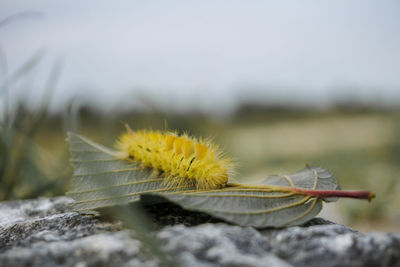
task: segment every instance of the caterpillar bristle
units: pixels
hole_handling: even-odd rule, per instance
[[[165,178],[165,185],[172,187],[195,187],[198,189],[216,189],[225,187],[228,181],[228,177],[231,172],[233,165],[231,160],[222,153],[218,147],[209,141],[192,137],[187,134],[180,135],[175,132],[144,130],[134,131],[126,125],[127,131],[121,135],[117,142],[116,147],[127,160],[133,160],[145,168],[152,168]]]

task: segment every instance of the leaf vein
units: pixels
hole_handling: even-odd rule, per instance
[[[73,174],[74,177],[91,176],[99,175],[103,174],[114,173],[129,172],[137,170],[142,168],[127,168],[125,169],[121,169],[105,171],[101,172],[93,173],[77,174]]]
[[[184,186],[180,186],[182,187],[177,187],[165,188],[150,190],[132,193],[123,195],[110,197],[106,198],[102,198],[79,201],[75,202],[75,204],[100,201],[114,199],[122,198],[139,195],[141,194],[148,193],[160,192],[176,190],[176,189],[185,188]]]
[[[312,196],[306,196],[301,200],[297,201],[297,202],[282,206],[270,209],[265,210],[253,211],[244,212],[227,210],[203,210],[206,212],[220,213],[231,214],[241,215],[246,214],[256,215],[261,214],[265,214],[290,208],[295,207],[304,203],[308,201],[311,197]]]
[[[301,219],[308,215],[314,208],[316,203],[317,203],[317,201],[321,199],[317,198],[315,198],[310,206],[304,213],[293,219],[285,223],[284,226],[289,225],[291,223]]]
[[[257,198],[262,198],[260,199],[269,198],[285,198],[295,195],[297,194],[293,192],[285,194],[279,195],[262,195],[242,194],[219,194],[221,195],[213,194],[208,194],[204,195],[198,194],[186,193],[186,191],[181,191],[183,192],[179,192],[179,194],[187,195],[197,197],[232,197]]]
[[[128,183],[113,185],[112,185],[105,187],[98,188],[90,190],[82,191],[77,191],[67,192],[68,195],[73,194],[77,195],[76,194],[93,192],[105,190],[113,188],[122,186],[126,186],[138,184],[156,182],[165,180],[162,178],[156,178],[158,179],[153,179],[141,180]]]

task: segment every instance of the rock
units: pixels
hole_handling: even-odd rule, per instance
[[[333,224],[329,225],[317,225],[305,227],[292,227],[284,229],[259,231],[248,227],[229,226],[224,224],[206,224],[190,228],[181,225],[165,228],[158,233],[158,237],[165,241],[165,249],[171,253],[185,260],[185,265],[196,266],[205,263],[232,266],[286,266],[290,265],[301,266],[400,266],[400,234],[382,233],[363,234],[342,225]]]
[[[343,226],[318,218],[312,220],[303,226],[280,229],[267,229],[259,230],[249,227],[243,227],[227,224],[203,214],[189,212],[168,204],[159,204],[159,206],[144,207],[157,226],[152,235],[166,255],[182,266],[352,266],[400,266],[400,233],[374,233],[364,234]],[[32,200],[4,202],[0,204],[0,266],[153,266],[161,266],[160,262],[154,255],[150,255],[145,245],[136,238],[118,222],[109,222],[97,216],[88,214],[84,215],[69,210],[68,205],[72,200],[65,197]]]
[[[230,226],[225,224],[205,224],[191,228],[181,225],[163,228],[157,235],[160,239],[164,241],[164,248],[168,253],[179,257],[185,266],[276,266],[292,266],[269,252],[272,248],[260,232],[254,229],[249,227]]]

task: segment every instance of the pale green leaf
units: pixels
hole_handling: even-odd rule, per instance
[[[179,205],[186,209],[204,212],[227,221],[242,225],[258,227],[279,227],[302,224],[317,215],[322,207],[322,200],[317,197],[274,189],[260,188],[260,185],[272,185],[310,189],[335,190],[339,188],[335,179],[328,171],[322,168],[308,167],[292,175],[286,175],[272,176],[261,184],[251,187],[231,184],[226,188],[215,190],[194,190],[194,188],[175,188],[167,187],[161,178],[148,169],[143,169],[137,164],[118,158],[118,152],[110,150],[76,134],[69,133],[67,139],[70,145],[71,161],[75,169],[73,178],[74,189],[67,194],[75,199],[74,208],[78,210],[94,209],[109,206],[124,204],[140,200],[141,194],[150,201],[153,196],[160,197]]]
[[[167,188],[163,182],[163,179],[155,175],[150,170],[141,168],[138,164],[119,159],[118,153],[93,142],[79,135],[69,132],[67,140],[70,146],[71,162],[74,168],[73,179],[73,190],[66,193],[75,200],[73,206],[75,210],[86,210],[99,208],[108,206],[119,205],[139,200],[141,193],[155,192],[176,191],[176,188]]]
[[[163,194],[163,197],[181,206],[186,209],[205,212],[216,217],[241,225],[260,227],[281,227],[302,224],[316,216],[322,208],[322,200],[316,197],[288,192],[263,190],[258,188],[253,189],[237,187],[228,187],[220,190],[217,190]],[[335,190],[339,188],[338,184],[332,175],[325,169],[317,167],[308,167],[292,175],[273,175],[262,183],[266,185],[274,185],[298,187],[308,189]],[[335,198],[324,199],[332,202]]]

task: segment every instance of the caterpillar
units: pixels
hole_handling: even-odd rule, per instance
[[[124,158],[134,161],[139,164],[144,168],[152,168],[165,179],[165,184],[168,186],[188,187],[192,186],[198,189],[220,189],[227,185],[230,174],[232,174],[233,164],[231,159],[227,157],[219,148],[208,140],[198,139],[187,134],[178,135],[177,132],[163,131],[143,130],[133,131],[127,125],[127,131],[120,136],[116,144],[116,148],[121,152]]]
[[[116,148],[121,152],[119,154],[122,159],[132,160],[136,163],[140,164],[142,168],[148,168],[153,169],[156,173],[164,178],[166,186],[173,187],[181,187],[190,188],[194,187],[199,190],[215,190],[229,187],[241,190],[264,190],[286,192],[290,192],[294,194],[302,194],[321,198],[334,197],[345,197],[366,199],[370,200],[376,196],[371,191],[351,191],[310,189],[291,186],[269,185],[264,184],[258,185],[244,184],[233,182],[228,183],[229,176],[232,174],[233,164],[232,160],[226,156],[219,148],[208,140],[198,139],[190,136],[186,134],[180,135],[175,132],[163,131],[143,130],[133,131],[127,125],[127,132],[122,134],[119,138],[116,144]],[[314,177],[318,177],[314,169]]]

